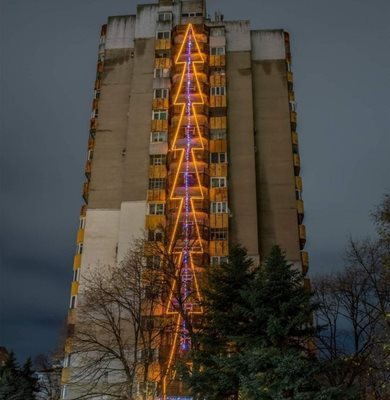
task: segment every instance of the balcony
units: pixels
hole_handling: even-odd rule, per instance
[[[296,176],[295,179],[295,186],[296,190],[301,192],[303,190],[302,179],[300,176]]]
[[[298,135],[294,130],[291,134],[292,138],[292,141],[293,149],[297,149],[298,145]]]
[[[86,179],[90,179],[91,174],[92,164],[91,160],[87,160],[85,166],[85,176],[88,178]]]
[[[151,127],[153,132],[163,132],[168,130],[168,120],[152,120],[152,125]]]
[[[81,264],[81,254],[77,254],[74,256],[73,269],[75,269],[80,268]]]
[[[85,182],[83,185],[83,194],[82,196],[86,204],[87,203],[88,205],[89,191],[89,182]]]
[[[309,267],[309,257],[308,252],[304,251],[301,251],[301,255],[302,269],[303,274],[306,275],[308,271]]]
[[[147,193],[147,201],[149,202],[158,201],[162,201],[162,202],[166,201],[167,196],[166,193],[165,189],[157,189],[153,190],[148,190]]]
[[[62,385],[68,383],[70,378],[70,369],[68,368],[63,368],[62,370],[61,379],[61,383]]]
[[[97,120],[96,118],[92,118],[90,121],[90,128],[93,132],[94,131],[97,129]]]
[[[302,251],[304,247],[306,242],[306,230],[305,225],[301,224],[298,227],[299,231],[299,235],[300,247]]]
[[[298,214],[302,215],[303,217],[304,213],[304,204],[303,200],[297,200],[296,202],[297,206],[297,210]]]
[[[159,228],[164,228],[166,224],[166,216],[164,215],[147,215],[146,218],[146,229],[151,230],[155,230]]]
[[[210,107],[216,108],[217,107],[227,107],[227,96],[210,96]]]
[[[222,86],[226,86],[226,75],[224,74],[212,74],[210,77],[210,87]]]
[[[293,83],[293,73],[289,71],[287,73],[287,80],[289,83]]]
[[[295,100],[295,95],[294,90],[293,92],[292,90],[288,92],[288,97],[290,102],[294,102]]]
[[[219,163],[217,164],[210,164],[209,170],[210,172],[210,177],[219,177],[228,176],[228,165],[227,163],[221,164],[223,163]]]
[[[227,127],[227,118],[225,117],[212,117],[214,118],[210,118],[210,129],[212,129],[225,130]]]
[[[155,43],[155,50],[170,50],[171,48],[171,40],[169,39],[157,39]]]
[[[293,158],[294,172],[296,176],[298,176],[300,172],[300,158],[299,154],[293,154]]]
[[[210,152],[227,152],[227,140],[225,139],[222,139],[218,140],[210,140],[209,142],[209,146]]]
[[[156,58],[154,64],[155,68],[160,69],[167,69],[171,67],[172,63],[171,59],[169,58]]]
[[[77,232],[76,242],[79,243],[83,242],[84,240],[84,236],[85,230],[83,229],[79,229]]]
[[[229,242],[227,241],[210,241],[209,246],[209,252],[210,256],[218,256],[227,257],[229,254]]]
[[[222,214],[210,214],[209,221],[210,219],[210,228],[228,228],[229,226],[229,214],[225,213],[220,213]]]
[[[79,282],[73,281],[71,285],[71,296],[76,296],[78,294]]]
[[[155,98],[157,99],[153,99],[152,106],[153,110],[168,109],[169,107],[169,99],[167,98]]]
[[[86,216],[87,207],[84,205],[83,205],[80,210],[80,216]]]
[[[209,190],[210,196],[210,201],[217,202],[223,202],[228,201],[228,189],[226,188],[210,188],[210,192]]]
[[[210,68],[211,67],[224,67],[226,64],[226,56],[224,55],[211,55],[209,61]]]
[[[312,291],[311,280],[308,278],[304,278],[304,287],[307,292],[311,292]]]
[[[167,174],[167,169],[165,165],[155,165],[153,166],[149,166],[149,178],[166,178]]]

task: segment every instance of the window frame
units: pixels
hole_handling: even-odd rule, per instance
[[[152,166],[157,166],[166,165],[167,157],[165,154],[154,154],[149,156],[149,165]]]
[[[156,34],[156,38],[157,40],[161,40],[170,39],[171,37],[171,31],[167,30],[169,31],[157,31]],[[161,36],[163,37],[160,37]]]
[[[164,178],[149,178],[149,184],[148,186],[149,190],[161,190],[166,189],[166,179]],[[153,183],[155,184],[157,185],[153,185]],[[159,183],[158,185],[156,184]]]
[[[169,98],[169,89],[165,88],[157,88],[159,89],[154,89],[153,96],[154,99],[162,99]],[[162,96],[157,96],[158,93],[161,93]]]
[[[165,203],[149,203],[148,206],[148,215],[165,215]]]
[[[220,202],[210,202],[210,214],[227,214],[229,211],[228,206],[228,202],[224,201]]]
[[[227,164],[227,152],[211,152],[210,155],[210,163],[213,164]],[[217,159],[217,161],[214,160]]]
[[[214,56],[218,56],[225,55],[226,53],[226,47],[224,46],[218,46],[214,47],[211,47],[210,50],[210,55]]]
[[[228,239],[228,230],[225,228],[211,228],[210,231],[210,241],[227,241]]]
[[[168,133],[164,131],[159,131],[155,132],[151,132],[150,142],[153,143],[163,143],[168,141]],[[154,140],[155,136],[158,139],[164,139],[162,140]]]
[[[162,121],[168,120],[169,116],[168,109],[160,109],[158,110],[153,110],[152,113],[152,120],[164,120]],[[165,116],[165,118],[160,118],[163,116]]]
[[[214,86],[210,88],[210,96],[225,96],[226,94],[226,86]]]
[[[210,180],[210,187],[213,188],[226,188],[227,186],[227,177],[211,177]],[[214,185],[214,182],[218,182],[218,184],[216,185]],[[222,186],[221,184],[222,181]]]

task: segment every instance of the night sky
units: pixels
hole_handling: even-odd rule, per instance
[[[1,309],[0,344],[15,350],[20,359],[55,349],[66,315],[69,299],[73,259],[81,196],[100,28],[109,15],[134,14],[138,0],[0,0],[1,50],[1,91],[0,112],[1,120],[0,176]],[[332,270],[342,264],[343,249],[350,235],[357,238],[374,234],[369,213],[390,187],[389,91],[390,87],[390,0],[239,0],[208,0],[208,11],[212,16],[218,8],[225,16],[225,20],[251,19],[252,29],[285,29],[291,33],[295,93],[298,104],[298,125],[308,240],[307,246],[311,260],[311,275]]]

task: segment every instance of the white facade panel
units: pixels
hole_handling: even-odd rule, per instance
[[[232,22],[225,22],[226,35],[227,41],[227,51],[233,52],[236,51],[250,51],[251,47],[251,42],[250,25],[249,21],[236,21]]]
[[[252,49],[252,59],[256,61],[265,60],[276,60],[285,59],[286,57],[284,38],[284,34],[282,30],[272,30],[268,31],[263,30],[259,31],[251,31]]]
[[[107,34],[105,48],[108,49],[131,48],[134,48],[135,26],[136,16],[121,16],[119,17],[113,17],[109,18],[107,29]]]
[[[145,228],[145,218],[147,207],[146,201],[134,201],[130,202],[123,202],[121,206],[119,226],[118,251],[117,259],[119,264],[121,262],[127,253],[134,239],[139,239],[143,237]]]

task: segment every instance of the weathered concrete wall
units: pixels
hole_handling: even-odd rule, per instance
[[[255,32],[252,34],[253,60],[252,64],[255,124],[256,134],[255,138],[257,151],[256,164],[259,232],[259,244],[262,254],[266,256],[272,246],[276,244],[286,251],[287,260],[300,262],[300,254],[294,177],[290,119],[285,56],[281,51],[284,45],[284,39],[280,31]]]

